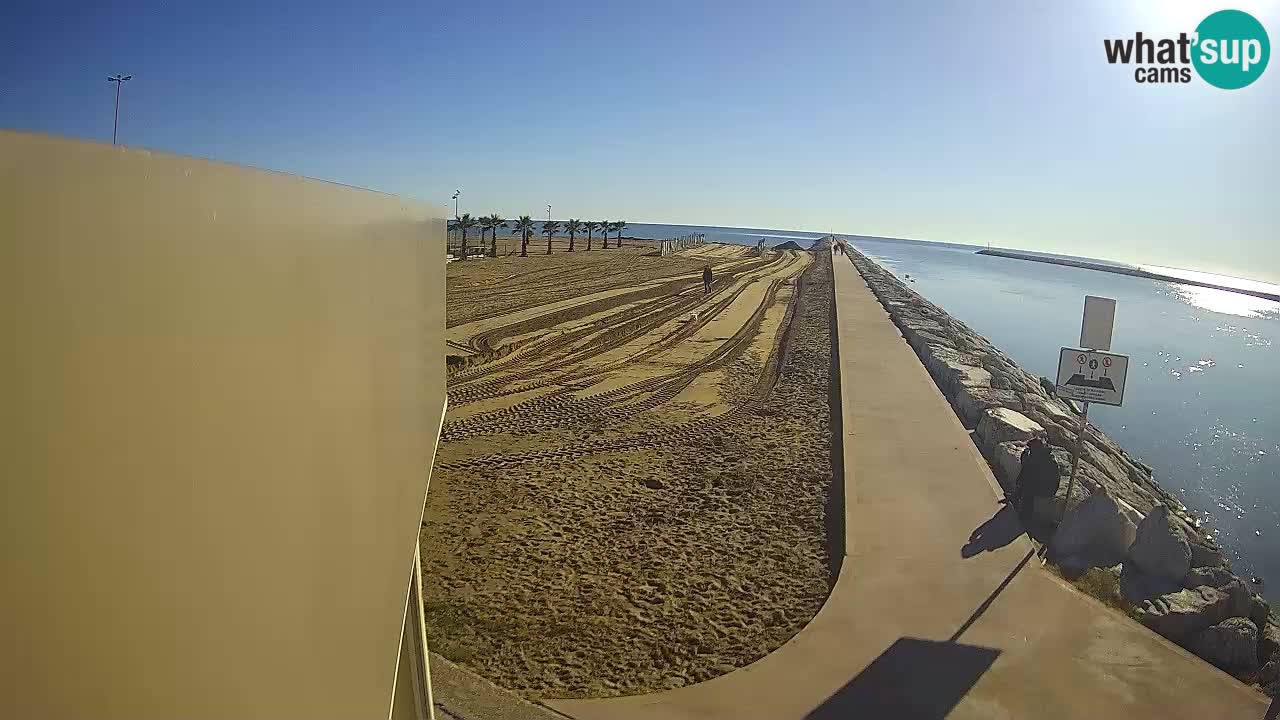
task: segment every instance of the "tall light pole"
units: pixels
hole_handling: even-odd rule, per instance
[[[451,196],[455,204],[455,219],[459,219],[458,210],[458,199],[460,196],[460,190],[455,190],[455,193]]]
[[[120,94],[123,83],[132,79],[132,75],[124,75],[116,74],[116,75],[108,77],[108,81],[117,84],[115,103],[115,109],[113,125],[113,145],[117,144],[119,106]]]
[[[551,220],[551,217],[552,205],[548,203],[547,208],[547,212],[548,222],[552,221]]]

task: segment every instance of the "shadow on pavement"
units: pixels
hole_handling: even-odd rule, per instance
[[[1028,551],[1020,561],[1003,580],[975,610],[967,620],[958,628],[949,641],[956,642],[960,637],[991,605],[998,596],[1035,555],[1035,549]]]
[[[871,718],[944,719],[994,662],[1001,650],[957,643],[964,632],[975,623],[1035,555],[1034,549],[1028,551],[1008,574],[946,642],[907,638],[900,638],[848,683],[807,716],[811,720],[863,717]],[[975,532],[975,538],[987,537],[999,547],[1007,545],[1023,533],[1013,509],[1005,508]],[[1007,530],[1011,523],[1015,530]]]
[[[1011,505],[1004,505],[989,519],[973,531],[967,543],[961,550],[962,557],[969,558],[984,552],[995,550],[1007,546],[1024,533],[1024,529],[1016,512]]]
[[[991,648],[910,638],[900,638],[848,683],[807,716],[811,720],[832,720],[850,718],[888,718],[907,720],[939,720],[946,717],[998,657],[1001,651]]]

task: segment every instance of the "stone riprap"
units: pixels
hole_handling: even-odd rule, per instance
[[[1071,513],[1063,519],[1062,509],[1067,490],[1071,454],[1082,425],[1078,408],[1054,394],[1052,382],[1028,373],[987,340],[908,287],[895,276],[850,247],[847,254],[963,422],[1004,490],[1013,490],[1027,441],[1034,433],[1046,437],[1062,474],[1056,497],[1035,504],[1037,519],[1050,524],[1062,521],[1066,533],[1050,545],[1064,567],[1078,571],[1099,565],[1120,576],[1122,595],[1133,604],[1137,620],[1188,649],[1223,664],[1221,644],[1210,640],[1229,636],[1232,653],[1239,654],[1241,644],[1255,643],[1258,667],[1279,656],[1269,634],[1280,624],[1262,599],[1231,571],[1228,559],[1181,502],[1157,484],[1150,466],[1123,449],[1098,429],[1089,425],[1081,446],[1079,470],[1070,503]],[[1240,629],[1234,618],[1250,620],[1257,632],[1229,634],[1221,627]],[[1251,680],[1255,665],[1233,661],[1232,668],[1240,677]]]

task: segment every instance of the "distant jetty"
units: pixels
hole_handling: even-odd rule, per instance
[[[1152,272],[1138,268],[1024,253],[1004,250],[982,249],[975,254],[993,256],[1067,266],[1144,278],[1148,279],[1202,287],[1245,294],[1273,301],[1280,302],[1280,294],[1245,288],[1234,287]]]

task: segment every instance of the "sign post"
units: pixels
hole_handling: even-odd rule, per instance
[[[1115,299],[1086,296],[1079,348],[1063,347],[1060,351],[1056,388],[1058,397],[1080,401],[1082,405],[1081,425],[1072,454],[1071,470],[1061,517],[1066,515],[1078,473],[1079,460],[1088,426],[1088,413],[1091,402],[1116,406],[1122,405],[1127,374],[1128,356],[1103,351],[1110,349],[1115,309]]]
[[[1088,418],[1089,402],[1083,401],[1082,408],[1081,427],[1072,453],[1071,468],[1067,491],[1064,497],[1062,516],[1059,520],[1065,517],[1068,510],[1071,496],[1077,476],[1079,460],[1086,431],[1088,427]]]
[[[1127,369],[1128,357],[1123,355],[1068,347],[1063,347],[1060,352],[1056,389],[1060,398],[1079,400],[1082,404],[1081,427],[1073,450],[1071,472],[1063,512],[1065,516],[1078,471],[1079,457],[1088,427],[1088,411],[1091,402],[1116,406],[1122,405]]]

